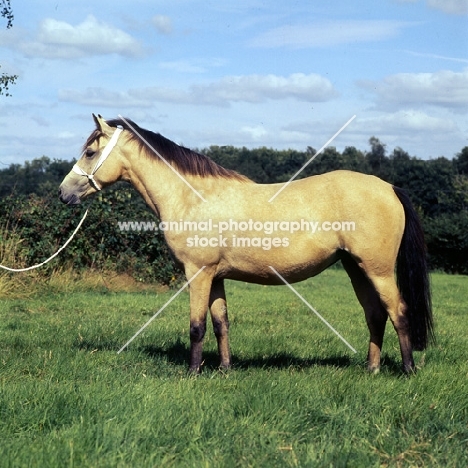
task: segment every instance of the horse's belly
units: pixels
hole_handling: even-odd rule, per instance
[[[337,248],[314,248],[292,249],[288,246],[270,247],[246,248],[239,250],[231,249],[228,255],[220,262],[218,276],[230,279],[263,284],[284,284],[283,279],[292,283],[304,280],[310,277],[317,275],[337,260]]]

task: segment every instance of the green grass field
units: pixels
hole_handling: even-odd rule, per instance
[[[438,345],[415,355],[419,373],[408,378],[400,373],[401,360],[394,330],[387,326],[381,374],[369,375],[365,368],[368,334],[365,320],[344,271],[333,269],[295,287],[358,351],[355,355],[285,287],[267,287],[231,282],[227,283],[234,368],[227,373],[217,370],[216,342],[210,328],[206,341],[204,370],[199,378],[187,375],[188,345],[188,294],[182,293],[121,355],[116,352],[174,293],[110,292],[103,289],[86,290],[70,285],[66,288],[42,286],[26,299],[0,299],[0,467],[289,467],[468,466],[468,277],[433,274],[432,279]]]

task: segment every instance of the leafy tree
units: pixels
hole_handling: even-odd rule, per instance
[[[307,159],[307,155],[305,153],[292,150],[286,150],[277,152],[277,157],[275,158],[272,152],[271,166],[275,168],[275,172],[269,171],[271,182],[269,183],[278,182],[283,182],[287,181],[296,174],[299,169],[303,166]],[[304,175],[308,175],[306,168]]]
[[[453,160],[453,161],[456,171],[460,174],[464,175],[468,175],[468,146],[465,146],[460,153],[459,152]]]
[[[429,264],[432,269],[442,270],[446,272],[461,274],[468,274],[468,213],[466,210],[458,213],[445,213],[433,218],[423,218],[423,225],[425,233],[425,238],[429,254]]]
[[[0,77],[0,95],[11,96],[9,92],[9,86],[15,83],[15,82],[18,77],[17,75],[10,75],[3,73],[2,73]]]
[[[56,160],[52,161],[46,156],[41,157],[30,162],[28,160],[24,165],[16,164],[12,164],[7,168],[0,170],[0,196],[4,197],[15,194],[21,194],[26,195],[35,194],[39,196],[50,196],[51,193],[55,194],[58,186],[69,171],[74,163],[61,160]]]
[[[370,169],[369,164],[363,152],[354,147],[346,147],[342,153],[345,166],[343,169],[347,169],[364,173],[370,173]]]
[[[5,18],[7,19],[7,29],[11,28],[13,26],[13,22],[14,16],[11,8],[10,1],[11,0],[0,0],[0,15]]]
[[[386,145],[380,142],[380,140],[373,135],[369,140],[369,145],[371,146],[371,150],[368,155],[368,159],[371,166],[373,170],[378,169],[382,161],[386,156]]]
[[[452,197],[453,209],[454,212],[464,211],[468,211],[468,175],[455,175],[453,182],[453,186],[454,196]]]
[[[0,15],[7,19],[7,29],[9,29],[13,26],[13,22],[14,16],[10,4],[10,0],[0,0]],[[17,75],[10,75],[2,73],[0,77],[0,95],[10,96],[9,91],[9,86],[15,83],[15,82],[18,77]]]
[[[386,156],[386,145],[380,142],[380,140],[374,136],[369,139],[369,143],[371,147],[371,151],[367,153],[366,158],[371,170],[371,173],[389,182],[390,174],[389,160]]]

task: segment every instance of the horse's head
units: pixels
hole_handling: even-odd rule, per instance
[[[87,141],[83,148],[83,153],[81,157],[70,172],[65,178],[61,184],[59,190],[59,197],[61,201],[67,204],[79,204],[81,200],[122,178],[124,165],[124,158],[119,143],[119,136],[123,129],[112,127],[107,124],[105,120],[100,116],[96,117],[93,113],[93,117],[96,124],[96,130],[89,136]]]

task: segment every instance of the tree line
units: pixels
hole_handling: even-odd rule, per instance
[[[372,137],[369,141],[369,150],[363,151],[349,146],[341,152],[332,147],[327,148],[304,169],[299,178],[325,173],[337,169],[346,169],[374,175],[407,191],[420,215],[425,231],[429,262],[432,269],[455,273],[468,274],[468,146],[450,160],[444,157],[426,160],[411,156],[401,148],[396,148],[390,153],[378,138]],[[138,194],[127,184],[119,183],[96,195],[84,228],[70,246],[58,259],[58,265],[70,265],[77,269],[93,267],[127,272],[144,281],[156,281],[169,284],[180,278],[180,273],[173,262],[160,232],[120,232],[118,222],[124,220],[157,221]],[[58,201],[57,188],[75,161],[53,160],[44,156],[23,164],[13,164],[0,170],[0,238],[13,231],[22,238],[20,256],[26,265],[41,262],[65,241],[82,215],[84,207],[68,207]],[[289,150],[277,150],[265,147],[253,149],[224,146],[212,146],[200,151],[224,167],[236,170],[259,183],[286,182],[308,161],[316,155],[316,150],[309,146],[305,151]],[[58,266],[54,263],[48,267],[50,271]]]

